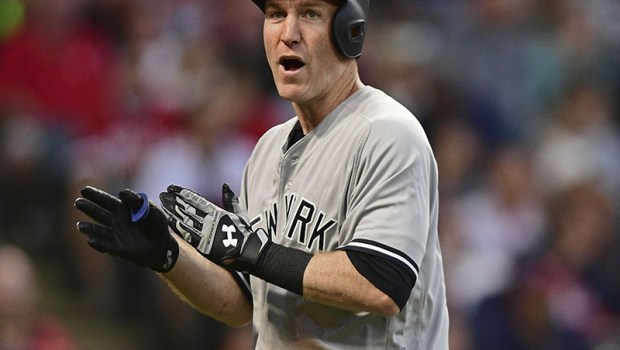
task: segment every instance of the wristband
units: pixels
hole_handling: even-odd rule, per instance
[[[248,270],[249,273],[266,281],[295,293],[303,297],[303,279],[306,267],[314,255],[294,248],[286,247],[278,244],[272,243],[266,249],[257,265]]]

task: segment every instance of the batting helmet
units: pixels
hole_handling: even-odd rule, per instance
[[[366,32],[366,24],[369,8],[369,0],[342,0],[334,16],[332,24],[332,35],[335,46],[342,55],[348,58],[360,58]],[[251,0],[256,4],[265,12],[265,0]]]

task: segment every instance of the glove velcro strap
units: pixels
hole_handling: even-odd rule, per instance
[[[248,272],[253,275],[266,281],[295,293],[299,295],[303,295],[303,279],[305,270],[313,255],[303,251],[273,243],[271,243],[261,255],[259,263]]]
[[[241,255],[238,259],[245,264],[252,265],[257,265],[259,262],[259,260],[267,247],[272,244],[272,243],[264,229],[258,229],[248,238],[245,244],[242,249]]]
[[[173,268],[176,263],[179,253],[179,248],[178,244],[175,239],[171,235],[169,237],[164,254],[161,258],[159,263],[152,265],[151,268],[157,272],[164,273],[169,272]]]

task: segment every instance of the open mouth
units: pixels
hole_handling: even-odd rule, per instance
[[[295,71],[301,68],[306,64],[301,61],[301,60],[294,58],[281,58],[280,63],[283,67],[285,71]]]

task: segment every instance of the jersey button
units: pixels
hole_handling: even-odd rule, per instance
[[[292,187],[292,182],[288,181],[290,182],[287,182],[285,188],[287,191],[291,189]]]

